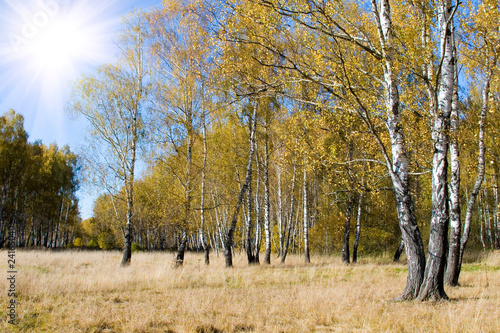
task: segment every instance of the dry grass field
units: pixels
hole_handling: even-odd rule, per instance
[[[492,253],[464,266],[460,287],[446,289],[451,301],[434,303],[426,302],[406,302],[396,303],[389,300],[404,290],[406,278],[406,265],[390,263],[390,259],[365,259],[357,264],[345,265],[333,257],[312,257],[313,264],[303,265],[302,258],[290,256],[285,265],[274,263],[270,266],[247,267],[244,256],[237,256],[233,270],[224,268],[223,257],[217,258],[213,253],[210,267],[203,266],[202,255],[187,253],[184,268],[173,269],[173,253],[134,253],[130,267],[120,268],[121,253],[115,252],[49,252],[16,250],[17,271],[16,288],[19,294],[17,301],[18,325],[9,325],[6,319],[8,281],[5,277],[1,279],[0,332],[236,332],[496,332],[500,332],[500,252]],[[0,251],[1,269],[7,277],[7,251]]]

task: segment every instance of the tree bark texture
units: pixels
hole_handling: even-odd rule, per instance
[[[460,193],[460,169],[458,132],[459,128],[458,101],[458,82],[457,67],[455,63],[455,80],[450,123],[452,136],[450,140],[450,159],[451,163],[450,170],[451,172],[449,188],[450,202],[450,223],[449,246],[445,277],[445,284],[452,286],[456,286],[458,282],[456,279],[457,274],[460,252],[461,222]]]

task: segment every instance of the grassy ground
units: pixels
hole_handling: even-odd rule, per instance
[[[205,268],[201,255],[187,253],[184,268],[174,269],[172,253],[133,253],[131,267],[120,268],[121,253],[115,252],[45,252],[16,250],[17,275],[16,288],[19,294],[17,301],[18,324],[14,326],[6,322],[8,280],[1,278],[0,332],[283,332],[500,332],[500,253],[496,252],[464,266],[459,287],[446,289],[452,301],[435,303],[409,302],[396,303],[389,300],[403,291],[406,279],[406,266],[381,259],[366,259],[355,265],[345,265],[333,257],[313,257],[310,265],[302,265],[302,258],[289,256],[285,265],[274,263],[270,266],[247,267],[244,256],[236,256],[235,269],[224,269],[222,257],[218,258],[212,255],[212,264]],[[0,251],[0,271],[7,277],[7,251]]]

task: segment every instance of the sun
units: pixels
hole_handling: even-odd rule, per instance
[[[43,76],[65,76],[75,68],[78,62],[88,51],[92,49],[92,39],[83,29],[79,29],[77,25],[67,20],[61,20],[53,23],[42,31],[39,34],[35,39],[31,41],[26,50],[26,59],[34,70]]]
[[[99,2],[55,0],[27,0],[26,2],[8,1],[9,14],[4,11],[0,16],[8,30],[6,35],[9,43],[0,45],[0,54],[2,58],[0,65],[4,78],[10,76],[11,85],[3,88],[10,91],[9,99],[38,99],[38,109],[49,110],[61,109],[70,86],[73,81],[96,66],[111,61],[114,57],[112,37],[117,28],[119,20],[113,13],[112,9],[118,0],[100,0]]]

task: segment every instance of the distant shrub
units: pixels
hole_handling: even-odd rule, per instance
[[[89,247],[99,247],[98,241],[94,238],[90,240],[87,245]]]
[[[73,245],[73,246],[78,247],[80,247],[84,245],[82,239],[79,237],[78,237],[74,240]]]
[[[145,250],[140,246],[140,245],[136,243],[132,243],[131,247],[131,251],[133,252],[137,252]]]

